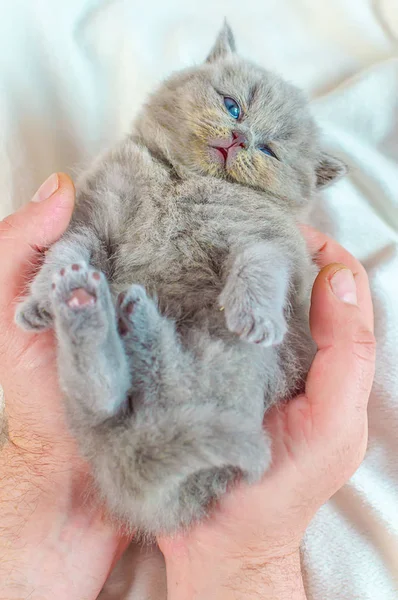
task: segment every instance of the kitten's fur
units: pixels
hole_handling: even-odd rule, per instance
[[[100,159],[79,183],[77,207],[66,235],[48,251],[45,263],[30,287],[30,296],[18,307],[17,320],[21,326],[35,331],[54,326],[57,335],[59,373],[72,429],[85,456],[91,461],[98,486],[115,516],[149,534],[172,531],[202,517],[212,500],[218,498],[238,475],[255,482],[263,475],[271,460],[270,441],[262,426],[265,408],[295,393],[301,386],[314,352],[308,326],[308,304],[315,271],[296,223],[317,189],[343,173],[343,165],[321,151],[315,126],[301,93],[278,77],[236,56],[231,30],[225,25],[205,64],[171,76],[148,101],[128,138]],[[210,154],[209,144],[230,139],[233,131],[247,135],[247,143],[226,168]],[[243,108],[244,119],[236,122],[225,109],[222,96],[233,96]],[[256,149],[259,143],[268,143],[280,159],[271,158]]]

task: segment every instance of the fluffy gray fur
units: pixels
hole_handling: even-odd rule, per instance
[[[265,409],[299,391],[315,350],[308,329],[309,295],[315,272],[297,224],[316,190],[344,173],[343,164],[321,151],[318,133],[303,96],[293,85],[236,55],[232,33],[226,23],[204,65],[172,75],[149,99],[128,137],[96,162],[78,184],[77,205],[69,230],[47,253],[45,263],[30,286],[30,295],[18,306],[16,320],[23,328],[36,331],[54,326],[57,338],[59,374],[67,405],[70,425],[85,456],[91,461],[97,483],[114,516],[148,534],[171,532],[203,517],[212,501],[220,497],[232,481],[242,476],[251,483],[260,479],[271,462],[270,440],[262,425]],[[232,132],[246,135],[245,147],[240,147],[234,158],[224,165],[209,146],[232,139]],[[243,118],[235,121],[224,107],[223,96],[233,97],[242,106]],[[267,143],[279,159],[261,153],[258,145]]]

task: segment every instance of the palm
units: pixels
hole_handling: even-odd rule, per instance
[[[300,484],[302,480],[300,458],[303,444],[307,445],[308,425],[306,418],[305,401],[302,397],[298,397],[282,408],[273,408],[266,417],[265,426],[272,437],[273,458],[272,465],[261,482],[255,485],[240,484],[221,500],[217,508],[208,520],[195,526],[186,534],[177,538],[159,540],[160,546],[165,553],[174,552],[175,548],[181,544],[191,547],[216,549],[220,557],[235,552],[230,543],[235,543],[237,554],[241,553],[243,548],[267,545],[273,549],[275,540],[281,543],[279,526],[273,530],[273,522],[278,523],[281,516],[289,512],[289,506],[300,491]],[[259,516],[263,513],[265,541],[259,537]],[[285,542],[293,548],[298,539],[290,539]]]
[[[349,478],[361,462],[366,448],[367,432],[366,412],[356,404],[359,395],[362,403],[367,400],[373,376],[374,354],[374,339],[370,329],[363,326],[358,339],[358,309],[355,305],[338,312],[339,306],[327,290],[323,278],[319,277],[314,287],[311,314],[312,334],[318,345],[318,350],[307,378],[305,393],[291,400],[283,406],[272,409],[267,416],[265,425],[273,437],[273,463],[261,482],[254,486],[240,485],[221,500],[217,509],[206,522],[197,525],[190,531],[176,540],[162,539],[158,542],[166,555],[178,551],[179,546],[210,552],[215,549],[218,556],[239,555],[247,549],[250,554],[257,549],[264,560],[268,553],[285,553],[295,549],[315,511]],[[371,325],[371,302],[363,268],[357,283],[360,301]],[[345,336],[355,341],[350,344],[344,343]],[[325,240],[322,236],[322,247],[327,256]],[[325,323],[324,309],[328,312],[329,321]],[[324,271],[327,278],[328,270],[333,272],[333,264]],[[359,263],[353,262],[357,272]],[[349,255],[343,259],[349,264]]]
[[[88,492],[90,484],[88,466],[79,456],[74,441],[69,434],[63,409],[62,396],[58,386],[54,340],[51,332],[27,337],[13,328],[12,335],[0,368],[0,377],[3,383],[6,398],[13,399],[7,405],[9,436],[13,444],[8,450],[10,466],[14,466],[9,478],[9,495],[22,499],[19,509],[22,516],[35,505],[35,517],[33,525],[29,520],[24,521],[23,537],[27,550],[33,546],[36,552],[29,551],[30,566],[36,574],[42,573],[41,565],[45,564],[48,573],[62,573],[62,577],[54,578],[54,598],[71,598],[70,589],[79,590],[79,597],[96,597],[112,564],[124,548],[127,542],[106,519],[102,506],[90,498]],[[23,456],[24,473],[27,469],[28,479],[21,471],[21,452]],[[7,493],[7,483],[1,493]],[[21,477],[15,478],[16,468]]]

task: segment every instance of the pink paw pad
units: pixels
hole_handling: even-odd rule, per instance
[[[94,305],[96,302],[96,297],[90,294],[83,288],[79,288],[74,290],[73,290],[67,302],[67,303],[70,308],[77,308]]]
[[[133,303],[132,301],[128,303],[125,308],[125,312],[128,314],[132,314],[132,313],[134,309],[134,301]]]

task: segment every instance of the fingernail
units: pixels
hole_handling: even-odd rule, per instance
[[[50,198],[59,188],[59,181],[58,174],[54,173],[43,183],[33,197],[31,202],[40,202]]]
[[[331,287],[334,294],[342,301],[349,304],[357,305],[357,296],[356,285],[354,277],[352,272],[347,268],[342,268],[335,272],[330,281]]]

